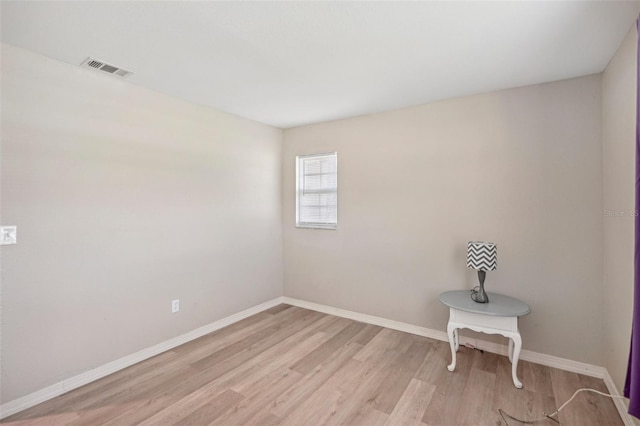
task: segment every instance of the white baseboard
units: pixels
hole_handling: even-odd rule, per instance
[[[234,323],[282,303],[283,298],[279,297],[252,307],[245,310],[208,324],[176,337],[85,372],[4,404],[0,405],[0,419],[4,418],[19,412],[101,378],[178,346]]]
[[[444,341],[449,341],[446,332],[383,318],[310,302],[287,297],[282,297],[284,303],[363,322]],[[598,366],[526,350],[521,350],[520,359],[564,370],[599,378],[605,378],[605,368]],[[473,346],[486,351],[502,355],[508,355],[508,346],[482,340],[466,338],[465,336],[460,336],[460,343],[464,345],[466,343],[473,344]]]
[[[625,425],[626,426],[636,426],[639,424],[628,412],[628,400],[620,398],[614,398],[613,400],[620,415]],[[610,394],[616,396],[621,396],[621,395],[608,371],[605,370],[605,374],[603,379],[606,386]]]
[[[282,298],[282,303],[287,304],[320,312],[366,323],[380,326],[396,330],[410,333],[448,342],[447,334],[443,331],[430,329],[402,322],[387,319],[375,316],[342,309],[338,308],[297,299],[286,296]]]
[[[443,341],[449,341],[446,332],[392,320],[315,303],[288,297],[283,297],[281,302],[287,304],[358,321],[431,338]],[[603,379],[611,395],[620,395],[620,394],[606,368],[576,361],[522,349],[520,359],[547,366],[598,378]],[[460,336],[460,344],[469,343],[478,348],[490,352],[508,356],[508,346],[486,341],[468,338]],[[628,414],[625,400],[614,398],[615,403],[621,417],[626,426],[637,426],[632,417]]]
[[[268,301],[168,340],[57,383],[7,403],[0,405],[0,419],[2,419],[130,366],[229,325],[282,303],[384,327],[448,342],[447,334],[443,331],[431,329],[401,322],[288,297],[279,297]],[[605,384],[612,395],[620,394],[607,370],[602,367],[530,351],[522,350],[520,359],[568,371],[604,379]],[[502,355],[508,355],[508,346],[481,340],[460,337],[461,344],[470,343],[483,350]],[[626,426],[638,426],[628,413],[625,400],[615,398],[614,401],[622,419]]]

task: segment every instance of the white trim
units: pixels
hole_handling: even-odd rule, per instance
[[[445,331],[434,330],[402,322],[387,319],[375,316],[342,309],[288,297],[282,297],[282,303],[291,305],[316,311],[379,326],[423,336],[439,340],[448,341],[447,335]]]
[[[632,416],[628,412],[628,399],[617,398],[613,398],[614,402],[622,420],[625,426],[635,426],[638,424],[634,420]],[[608,371],[605,369],[605,374],[603,379],[606,386],[610,394],[615,396],[619,396],[621,395]]]
[[[216,321],[148,348],[142,350],[54,384],[27,395],[0,405],[0,419],[7,417],[72,390],[159,354],[178,346],[251,316],[282,303],[282,297],[278,297]]]
[[[125,368],[224,327],[283,303],[354,320],[444,341],[448,341],[446,332],[342,309],[288,297],[279,297],[224,318],[171,339],[57,383],[12,401],[0,405],[0,419],[7,417]],[[621,395],[607,370],[602,367],[530,351],[523,350],[519,359],[603,379],[611,395]],[[507,356],[509,347],[491,342],[467,338],[460,336],[460,344],[468,343],[485,351]],[[626,401],[615,397],[614,401],[625,426],[638,426],[627,411]]]
[[[282,297],[282,303],[300,307],[354,320],[444,341],[449,341],[446,332],[365,314],[288,297]],[[563,370],[603,379],[608,390],[611,395],[619,396],[620,394],[607,369],[603,367],[522,349],[520,359]],[[482,340],[472,339],[460,336],[460,344],[468,343],[479,349],[498,354],[508,356],[508,346]],[[628,412],[626,399],[612,398],[621,418],[626,426],[639,426]]]
[[[443,341],[449,341],[446,332],[397,321],[390,320],[375,316],[355,312],[288,297],[283,297],[282,302],[288,304],[350,319],[427,337]],[[526,350],[522,350],[519,359],[528,361],[551,367],[599,378],[605,378],[606,368],[589,364]],[[460,344],[470,343],[477,348],[501,355],[508,355],[508,346],[482,340],[467,338],[460,335]]]
[[[446,332],[365,314],[288,297],[282,297],[282,303],[367,323],[431,338],[443,341],[449,341]],[[603,367],[549,355],[526,350],[521,350],[520,359],[555,368],[603,379],[608,390],[611,395],[619,396],[620,394],[607,369]],[[482,340],[472,339],[460,336],[460,344],[468,343],[479,349],[498,354],[508,356],[508,346]],[[625,426],[638,426],[627,410],[627,399],[613,398],[616,407]]]

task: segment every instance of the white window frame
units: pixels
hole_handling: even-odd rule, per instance
[[[296,228],[303,228],[337,230],[337,218],[338,214],[337,209],[337,205],[338,187],[337,189],[338,172],[337,168],[338,164],[337,152],[332,152],[328,153],[303,155],[296,156]],[[336,187],[332,189],[327,189],[326,193],[336,193],[336,223],[328,222],[301,222],[300,217],[300,209],[301,195],[304,188],[304,177],[302,168],[303,160],[310,158],[328,157],[329,156],[334,156],[336,163]]]

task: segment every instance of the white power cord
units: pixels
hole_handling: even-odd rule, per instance
[[[505,415],[510,418],[524,424],[529,424],[534,423],[540,421],[549,419],[561,424],[554,416],[557,416],[560,412],[566,406],[576,397],[578,393],[583,392],[592,392],[607,397],[620,399],[621,398],[626,398],[623,396],[613,395],[602,392],[594,389],[586,388],[582,388],[575,391],[573,395],[554,412],[550,414],[546,414],[542,417],[530,420],[522,420],[514,417],[510,415],[501,409],[498,410],[506,425],[508,426],[508,422],[505,418]]]

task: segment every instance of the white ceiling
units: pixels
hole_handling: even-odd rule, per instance
[[[186,100],[210,106],[282,128],[393,109],[442,99],[602,72],[640,12],[640,1],[464,2],[441,1],[421,2],[171,2],[149,1],[113,2],[1,1],[1,41],[76,65],[89,56],[136,72],[127,81]]]

